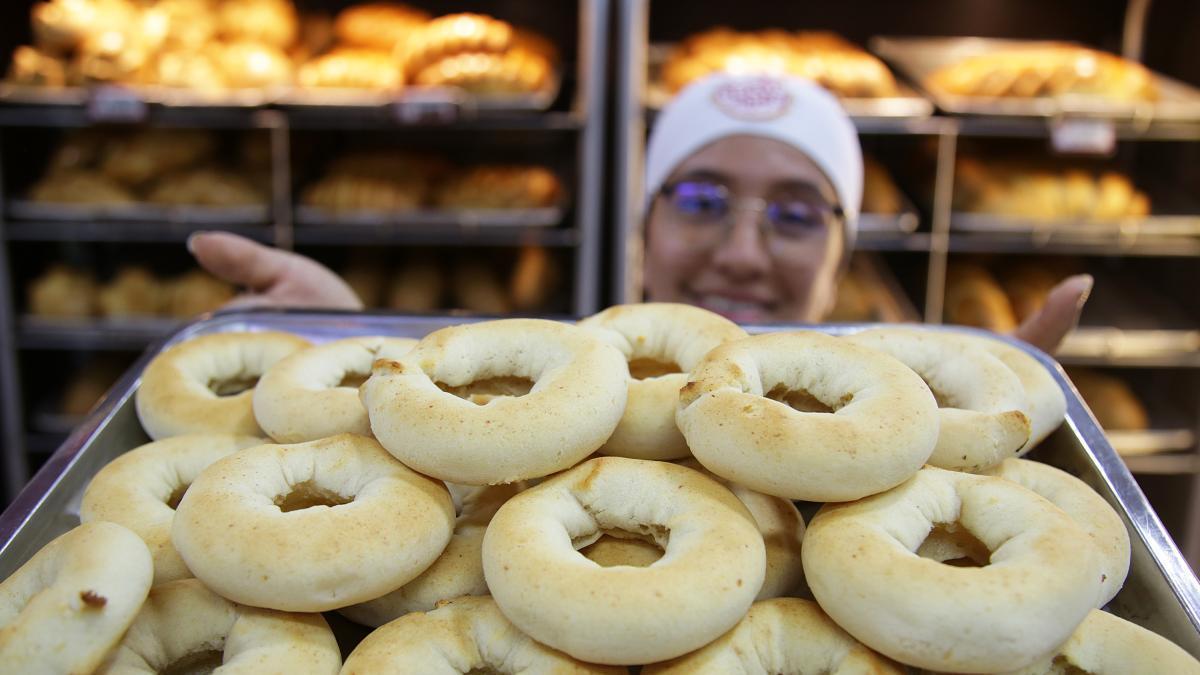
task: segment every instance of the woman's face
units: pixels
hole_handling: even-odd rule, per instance
[[[681,163],[652,202],[646,225],[647,248],[645,272],[647,300],[662,302],[680,302],[703,307],[740,323],[818,322],[833,304],[838,269],[845,249],[841,218],[835,215],[835,190],[824,174],[804,153],[782,142],[755,136],[729,136],[704,147]]]

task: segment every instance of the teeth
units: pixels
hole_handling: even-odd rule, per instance
[[[729,312],[733,313],[744,312],[759,312],[763,311],[763,306],[757,303],[735,300],[721,296],[709,295],[702,297],[701,302],[702,305],[716,312]]]

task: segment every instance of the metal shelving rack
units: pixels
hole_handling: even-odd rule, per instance
[[[1050,255],[1067,254],[1098,257],[1200,259],[1200,212],[1171,223],[1190,231],[1171,236],[1151,236],[1139,231],[1138,223],[1081,239],[1077,232],[1031,227],[1027,233],[969,233],[957,228],[952,207],[957,149],[960,139],[1047,139],[1057,119],[934,115],[923,118],[854,117],[861,136],[931,137],[936,146],[933,182],[922,229],[913,233],[864,233],[856,247],[865,250],[926,254],[923,317],[929,323],[942,323],[947,260],[956,253]],[[650,0],[621,0],[618,17],[616,112],[616,226],[612,234],[616,273],[611,288],[615,303],[641,300],[643,173],[645,137],[656,113],[645,104],[652,26]],[[1191,381],[1191,388],[1200,390],[1200,332],[1191,329],[1133,330],[1100,326],[1082,326],[1057,355],[1062,364],[1128,368],[1173,369]],[[1124,443],[1134,450],[1188,450],[1192,452],[1160,455],[1144,454],[1128,458],[1130,468],[1138,473],[1190,475],[1192,487],[1181,546],[1194,566],[1200,563],[1200,459],[1195,442],[1200,435],[1200,411],[1190,411],[1191,429],[1154,430],[1135,434],[1115,434],[1114,445]],[[1138,119],[1112,122],[1118,142],[1200,142],[1200,122],[1171,122]],[[1134,1],[1126,8],[1125,45],[1140,45],[1146,3]],[[785,8],[754,6],[746,14],[783,14]],[[709,27],[689,20],[688,29]]]
[[[193,231],[219,229],[239,233],[289,250],[297,246],[339,246],[512,247],[534,243],[570,255],[571,313],[588,314],[598,310],[600,299],[601,218],[610,0],[578,0],[574,12],[578,39],[564,44],[577,52],[565,61],[573,64],[571,98],[542,112],[492,111],[464,106],[450,116],[430,116],[389,103],[375,107],[289,106],[254,108],[149,105],[140,124],[148,126],[234,130],[261,129],[270,135],[272,162],[270,223],[258,225],[244,224],[221,225],[153,222],[57,222],[9,220],[4,177],[0,174],[0,201],[6,205],[0,220],[0,428],[3,445],[4,490],[11,498],[29,477],[26,447],[46,448],[47,437],[26,429],[19,356],[23,350],[142,350],[169,332],[176,322],[48,322],[17,316],[15,283],[8,262],[14,247],[30,242],[183,243]],[[418,135],[426,130],[447,133],[534,134],[568,138],[571,158],[570,207],[562,210],[559,223],[537,226],[498,225],[478,222],[437,222],[382,226],[296,223],[291,163],[293,132],[395,131]],[[98,122],[84,105],[6,105],[0,108],[0,152],[6,132],[18,128],[82,128]],[[504,4],[482,0],[468,9],[476,11],[502,10]],[[523,159],[538,161],[531,151]]]

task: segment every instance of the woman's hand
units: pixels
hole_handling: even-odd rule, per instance
[[[1026,319],[1014,332],[1014,336],[1032,344],[1053,356],[1063,339],[1077,324],[1083,307],[1094,284],[1094,278],[1086,273],[1070,277],[1056,285],[1049,293],[1041,310]]]
[[[222,232],[198,232],[189,237],[187,247],[203,268],[222,280],[246,288],[245,292],[226,304],[225,308],[268,306],[361,310],[364,306],[349,285],[330,269],[305,256],[269,247],[238,235]]]

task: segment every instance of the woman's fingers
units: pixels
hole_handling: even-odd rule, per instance
[[[258,243],[243,236],[224,232],[198,232],[191,235],[187,242],[188,249],[205,269],[215,276],[227,282],[254,290],[268,289],[280,282],[288,271],[290,254]]]
[[[1083,307],[1090,293],[1094,283],[1093,277],[1087,273],[1067,278],[1052,289],[1048,295],[1042,309],[1024,321],[1015,332],[1015,336],[1051,354],[1055,352],[1063,339],[1077,324]]]

